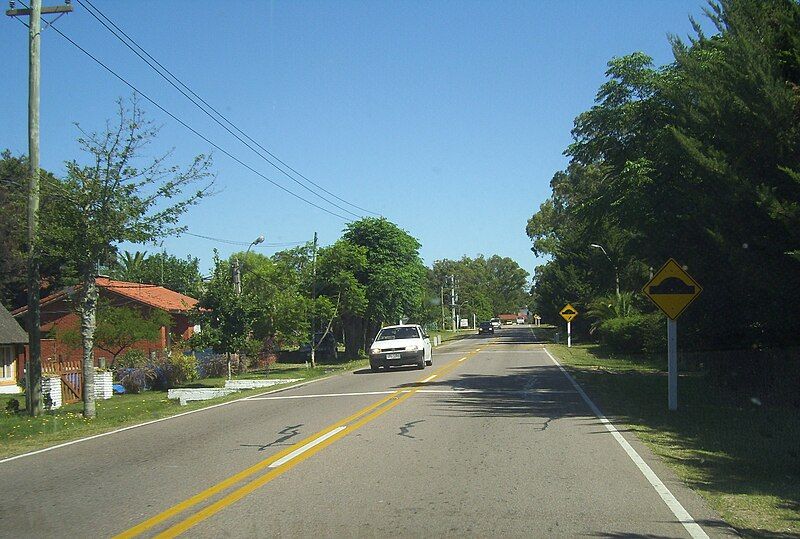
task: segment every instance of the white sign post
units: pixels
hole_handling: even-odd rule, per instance
[[[571,347],[571,322],[578,314],[577,310],[570,304],[567,304],[559,313],[566,322],[567,324],[567,343],[568,347]]]
[[[667,325],[668,362],[668,408],[672,411],[677,410],[678,405],[677,400],[678,371],[677,362],[677,320],[667,318]]]
[[[702,287],[673,259],[669,259],[643,288],[643,293],[659,307],[667,315],[667,348],[668,370],[668,409],[674,412],[678,407],[678,397],[677,393],[678,379],[677,352],[677,319],[702,291]]]

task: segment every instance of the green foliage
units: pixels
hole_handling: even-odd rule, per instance
[[[635,305],[635,297],[633,293],[629,292],[623,292],[618,296],[615,294],[604,296],[596,299],[590,303],[585,315],[593,320],[591,328],[593,333],[605,320],[626,318],[639,313],[639,311]]]
[[[139,368],[147,366],[151,360],[144,351],[137,349],[129,349],[119,357],[116,366],[119,368]]]
[[[146,353],[137,349],[131,349],[122,354],[117,363],[115,374],[115,378],[125,389],[127,393],[139,393],[145,390],[156,378],[157,374]]]
[[[151,309],[146,314],[132,307],[117,307],[101,302],[98,308],[97,321],[94,337],[96,347],[109,353],[112,357],[109,366],[113,368],[117,356],[125,349],[139,341],[155,341],[159,339],[162,327],[170,328],[171,318],[169,314],[159,309]]]
[[[368,319],[379,324],[391,321],[396,321],[415,312],[419,308],[423,294],[422,288],[425,270],[419,255],[420,243],[406,232],[384,218],[365,218],[348,224],[342,239],[352,245],[364,248],[366,255],[366,264],[356,276],[360,284],[365,285],[367,302],[365,315]]]
[[[665,317],[656,313],[644,315],[640,314],[633,314],[623,317],[618,317],[605,319],[598,325],[597,332],[600,340],[600,344],[615,352],[636,354],[651,353],[663,353],[666,349],[666,330]]]
[[[159,285],[198,299],[202,291],[202,278],[199,268],[199,259],[189,255],[185,260],[166,253],[157,253],[148,257],[146,252],[139,252],[131,253],[125,250],[117,259],[112,270],[112,276],[117,279],[133,282]]]
[[[210,159],[202,155],[196,157],[186,170],[164,165],[167,155],[158,157],[149,162],[139,163],[141,156],[158,131],[145,117],[134,97],[130,110],[119,101],[118,122],[102,132],[81,131],[78,143],[90,162],[85,166],[74,160],[66,162],[66,178],[42,182],[42,190],[51,196],[51,210],[42,215],[42,249],[50,256],[61,256],[72,263],[82,281],[95,273],[98,264],[113,262],[116,257],[115,245],[122,242],[147,243],[180,230],[177,226],[179,218],[208,192],[208,185],[192,193],[184,194],[194,183],[211,180]],[[172,205],[166,203],[177,199]]]
[[[194,354],[186,354],[178,347],[174,347],[169,353],[164,355],[158,366],[160,377],[164,380],[166,389],[173,388],[186,383],[194,381],[198,378],[198,364],[197,359]]]
[[[534,252],[551,258],[536,270],[534,293],[536,307],[548,322],[565,302],[598,308],[595,298],[606,297],[614,290],[615,268],[623,291],[638,292],[646,281],[650,268],[657,269],[670,257],[677,259],[705,287],[702,295],[682,317],[687,342],[710,348],[782,346],[800,343],[800,333],[786,330],[800,322],[798,315],[774,316],[800,301],[800,278],[795,253],[800,251],[800,48],[800,5],[795,1],[724,0],[709,6],[708,15],[717,28],[717,34],[708,38],[699,31],[687,42],[672,37],[675,62],[664,67],[654,67],[650,58],[639,52],[611,60],[594,107],[576,117],[572,143],[568,148],[569,166],[551,179],[552,195],[529,220],[527,228]],[[617,322],[605,327],[626,342],[637,342],[635,323]],[[590,247],[591,243],[603,245],[609,257]],[[610,313],[595,313],[596,320],[609,319]]]
[[[27,156],[14,157],[8,149],[0,152],[0,227],[0,303],[11,309],[24,305],[27,301],[26,283],[27,275],[26,240],[28,168]],[[62,267],[67,262],[62,257],[45,257],[41,262],[40,273],[45,295],[48,290],[60,287],[69,276]],[[44,191],[41,195],[40,215],[45,219],[51,219],[48,215],[51,211],[51,195]],[[54,182],[53,174],[42,169],[43,182]]]
[[[10,414],[15,414],[19,413],[20,409],[20,404],[19,400],[15,398],[10,398],[7,402],[5,409],[6,412]]]
[[[237,353],[238,351],[252,348],[250,337],[253,323],[252,308],[249,295],[236,295],[231,278],[231,266],[229,262],[220,259],[215,250],[214,257],[214,268],[204,294],[197,305],[194,315],[201,328],[201,332],[192,336],[191,343],[194,348],[204,348],[209,347],[218,353]]]
[[[512,259],[495,255],[487,258],[482,255],[473,259],[465,256],[458,260],[436,260],[428,277],[428,294],[437,299],[436,306],[441,304],[441,287],[444,287],[445,305],[451,305],[449,278],[451,275],[455,277],[458,300],[462,317],[471,319],[474,313],[479,320],[487,320],[503,313],[516,313],[518,309],[529,305],[528,284],[528,273],[524,270]],[[441,323],[441,306],[434,319]],[[450,314],[446,314],[447,322],[444,326],[449,327]]]

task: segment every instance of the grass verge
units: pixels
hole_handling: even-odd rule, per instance
[[[82,403],[68,404],[57,410],[47,412],[35,418],[22,413],[12,413],[0,411],[0,459],[54,445],[68,441],[109,431],[123,427],[162,418],[224,402],[285,387],[292,384],[282,384],[272,388],[242,391],[217,399],[190,402],[185,406],[180,406],[176,400],[167,400],[165,391],[146,391],[139,394],[115,395],[111,400],[97,400],[97,417],[92,420],[84,419],[81,414],[83,407]],[[315,369],[306,369],[304,365],[275,364],[267,378],[297,378],[309,380],[366,366],[364,359],[341,364],[319,366]],[[199,380],[203,387],[221,387],[224,383],[224,378]],[[5,395],[0,400],[4,411],[8,401],[16,397],[24,408],[24,395]]]
[[[715,386],[705,373],[681,373],[679,384],[679,411],[667,411],[666,359],[608,358],[596,345],[581,345],[568,348],[563,345],[547,345],[549,349],[591,395],[609,418],[629,428],[689,486],[699,493],[727,522],[745,536],[769,538],[800,537],[800,419],[797,409],[789,407],[765,407],[753,402],[746,396],[735,395]]]

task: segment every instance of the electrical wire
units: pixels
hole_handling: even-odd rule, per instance
[[[180,234],[183,234],[220,243],[223,243],[233,245],[248,246],[252,243],[216,238],[207,236],[189,232],[183,232]],[[295,242],[288,242],[266,243],[263,242],[258,244],[267,247],[276,247],[300,245],[307,243],[307,241],[299,241]]]
[[[339,209],[357,217],[361,216],[326,198],[299,181],[280,166],[265,156],[246,141],[253,144],[273,159],[310,184],[343,203],[370,214],[379,215],[346,200],[338,196],[317,183],[311,180],[293,168],[251,137],[189,87],[141,46],[89,0],[75,0],[80,4],[104,27],[168,83],[205,114],[238,140],[284,175],[311,193]]]
[[[49,26],[58,34],[120,81],[164,113],[204,141],[240,165],[276,187],[309,205],[347,222],[351,222],[352,220],[340,214],[330,210],[313,202],[285,187],[252,167],[195,129],[166,109],[108,66],[77,43],[55,26]],[[20,2],[27,9],[24,3]]]

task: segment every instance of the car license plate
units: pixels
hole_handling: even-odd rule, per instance
[[[387,354],[386,357],[386,359],[391,360],[396,359],[400,359],[401,355],[399,354]]]

